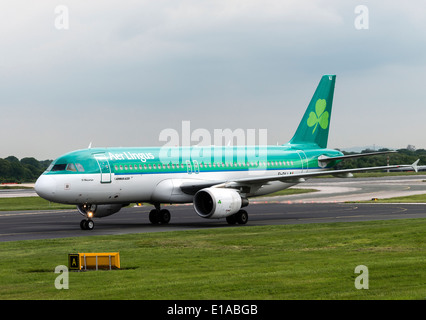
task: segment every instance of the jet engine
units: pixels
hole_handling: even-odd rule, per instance
[[[236,213],[243,207],[248,205],[248,200],[242,198],[238,191],[233,189],[215,188],[206,188],[199,191],[195,194],[193,204],[195,210],[200,217],[205,218],[211,218],[215,219],[224,218],[232,215]]]
[[[79,213],[86,217],[91,218],[95,217],[98,218],[105,217],[113,214],[118,212],[125,205],[121,204],[109,204],[105,205],[87,204],[83,204],[81,205],[77,205],[77,210],[78,208]]]

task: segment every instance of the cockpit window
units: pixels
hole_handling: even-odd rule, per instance
[[[80,172],[84,172],[85,171],[83,166],[79,163],[76,163],[75,165],[78,171]]]
[[[66,169],[67,165],[65,164],[57,164],[53,166],[51,170],[52,172],[59,171],[64,171]]]
[[[77,170],[74,164],[72,163],[68,163],[70,164],[67,164],[66,170],[69,171],[76,172]]]
[[[49,172],[64,171],[77,172],[83,172],[85,171],[83,166],[81,164],[77,163],[69,163],[67,164],[56,164],[52,166],[49,167],[47,171]]]

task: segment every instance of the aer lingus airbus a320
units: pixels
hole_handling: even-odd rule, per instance
[[[182,147],[100,148],[79,150],[64,155],[55,160],[36,182],[35,189],[39,196],[53,202],[76,205],[78,210],[84,217],[79,226],[86,231],[94,228],[93,219],[112,215],[131,203],[147,202],[155,206],[148,216],[152,224],[167,224],[170,220],[170,211],[160,208],[160,204],[179,203],[192,203],[197,214],[203,218],[216,219],[225,218],[229,224],[245,224],[248,220],[248,213],[241,209],[248,205],[250,197],[268,194],[280,190],[288,188],[309,178],[328,174],[341,177],[348,177],[353,172],[409,167],[417,168],[417,161],[412,165],[387,166],[340,170],[332,169],[336,164],[344,159],[379,154],[379,152],[345,156],[341,152],[327,148],[327,144],[336,75],[324,75],[321,80],[292,139],[286,144],[278,146],[204,146]]]

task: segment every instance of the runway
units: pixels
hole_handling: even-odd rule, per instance
[[[73,211],[0,212],[0,241],[8,241],[58,238],[101,235],[113,235],[135,233],[174,231],[214,228],[221,228],[310,223],[348,222],[357,221],[415,218],[426,218],[426,204],[347,204],[341,203],[307,204],[285,204],[271,203],[269,204],[253,204],[248,207],[249,221],[246,226],[229,226],[225,220],[215,220],[199,218],[191,206],[167,206],[173,216],[171,222],[167,225],[151,225],[148,218],[151,207],[123,208],[118,214],[95,220],[95,229],[91,231],[80,230],[79,223],[83,217]]]
[[[249,206],[245,208],[249,215],[249,220],[246,226],[229,226],[224,219],[218,220],[205,219],[198,217],[191,205],[185,205],[163,206],[171,211],[172,219],[168,225],[150,225],[148,215],[153,206],[137,207],[126,207],[116,214],[100,219],[95,219],[95,229],[91,231],[81,231],[79,224],[83,217],[74,210],[44,211],[18,211],[10,212],[0,211],[0,241],[10,241],[103,235],[190,230],[212,228],[229,228],[253,226],[317,223],[348,222],[359,221],[416,218],[426,218],[426,204],[384,204],[372,203],[360,204],[344,203],[345,200],[369,200],[373,197],[399,196],[411,194],[426,193],[426,184],[423,176],[415,176],[411,178],[385,178],[352,179],[343,181],[340,179],[322,179],[314,180],[298,186],[305,188],[315,188],[321,191],[313,193],[291,196],[252,199]]]

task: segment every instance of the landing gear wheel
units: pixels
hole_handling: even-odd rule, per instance
[[[168,209],[160,209],[160,204],[158,203],[154,203],[155,209],[151,210],[149,214],[149,219],[152,224],[168,224],[171,218],[171,215]]]
[[[85,219],[80,222],[80,228],[83,230],[93,230],[94,226],[94,224],[93,220],[89,219],[85,220]]]
[[[86,221],[86,226],[87,230],[93,230],[94,226],[94,224],[93,220],[89,219]]]
[[[237,222],[236,214],[233,214],[233,215],[226,217],[226,220],[229,225],[235,225]]]
[[[248,219],[248,214],[245,210],[241,210],[237,212],[237,213],[227,217],[226,218],[227,223],[231,225],[235,225],[237,223],[243,225],[247,223]]]
[[[248,213],[244,210],[239,210],[235,215],[237,223],[243,225],[247,223],[248,221]]]
[[[158,224],[159,222],[159,211],[155,209],[154,209],[150,211],[149,215],[149,219],[152,225],[153,224]]]
[[[151,211],[149,215],[149,219],[152,224],[168,224],[171,218],[171,215],[169,211],[165,209],[159,210],[155,209],[151,210]]]
[[[169,210],[165,209],[163,209],[159,211],[159,223],[162,224],[168,224],[171,218],[171,214],[170,214]]]

